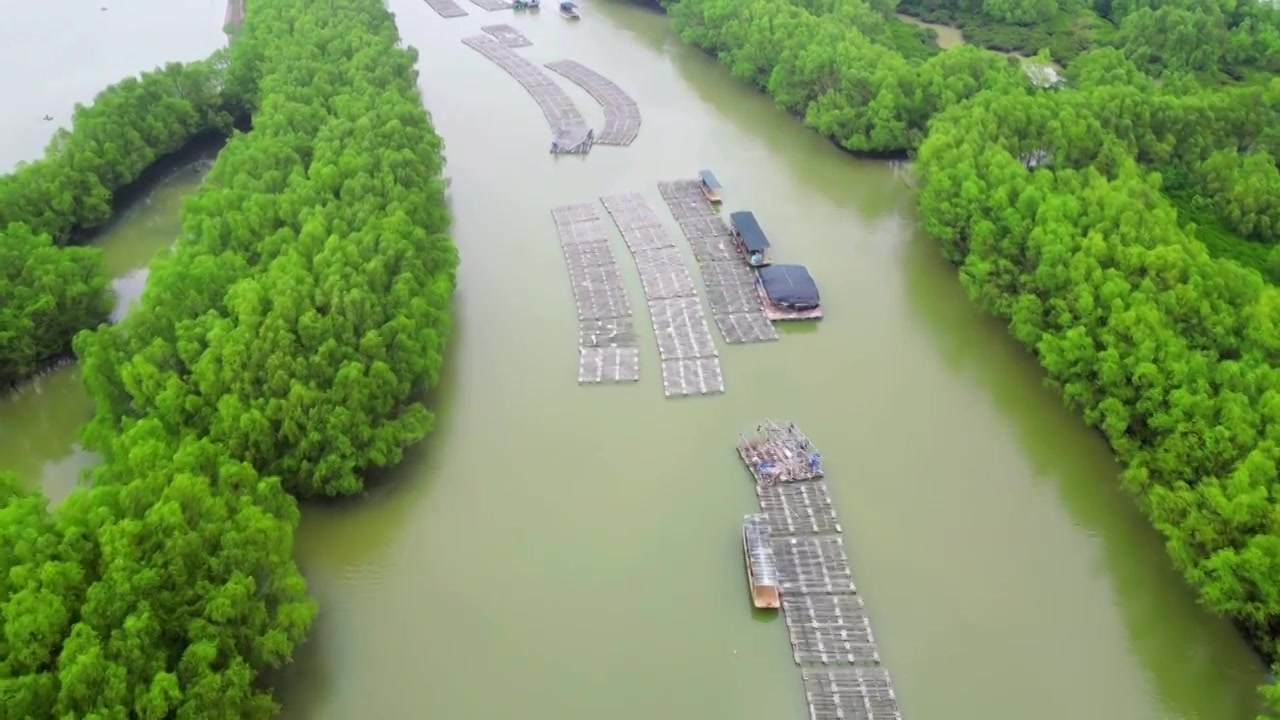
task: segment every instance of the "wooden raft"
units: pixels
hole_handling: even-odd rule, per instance
[[[795,663],[800,667],[810,720],[901,720],[901,713],[888,671],[883,666],[863,600],[854,583],[837,514],[819,464],[817,468],[806,462],[790,470],[786,480],[758,472],[751,450],[744,452],[742,437],[738,451],[754,478],[761,511],[768,525],[781,595],[782,608]],[[770,450],[785,458],[781,450],[817,452],[804,434],[791,423],[766,421],[759,424],[750,442],[764,441]]]

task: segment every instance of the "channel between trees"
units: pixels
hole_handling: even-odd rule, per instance
[[[5,712],[17,717],[269,718],[278,710],[261,673],[288,662],[317,611],[292,557],[299,514],[295,497],[357,494],[366,470],[395,463],[433,424],[421,397],[439,378],[458,257],[447,231],[442,145],[416,91],[415,51],[401,47],[393,19],[380,0],[354,0],[335,8],[301,0],[254,0],[216,88],[253,111],[253,130],[233,136],[183,213],[183,232],[172,252],[156,262],[139,305],[119,324],[80,334],[74,344],[96,412],[83,433],[83,443],[103,460],[56,511],[10,476],[0,476],[0,531],[11,551],[0,555],[0,646],[5,670]],[[40,226],[48,239],[105,219],[110,198],[98,191],[96,205],[56,204],[70,218]],[[119,188],[122,175],[101,174],[96,184]],[[156,94],[153,105],[176,105]]]
[[[1122,481],[1166,540],[1170,557],[1210,609],[1232,619],[1256,648],[1274,661],[1280,654],[1280,515],[1274,498],[1280,454],[1280,301],[1277,223],[1280,216],[1280,80],[1223,84],[1223,77],[1247,77],[1280,56],[1266,50],[1268,38],[1280,38],[1280,11],[1250,1],[1229,14],[1192,4],[1149,9],[1111,5],[1112,20],[1121,25],[1114,46],[1069,52],[1065,87],[1043,88],[1031,83],[1016,61],[967,45],[943,52],[891,17],[895,8],[881,3],[799,4],[783,0],[671,0],[665,6],[682,38],[718,57],[735,75],[756,84],[815,129],[850,151],[875,154],[914,154],[922,218],[972,297],[1035,354],[1064,400],[1106,436],[1125,467]],[[1169,33],[1132,34],[1159,19],[1152,12],[1208,29],[1189,46]],[[1271,710],[1280,713],[1280,684],[1262,689]],[[961,12],[962,4],[938,0],[928,6]],[[1033,3],[1000,6],[1040,12]]]
[[[221,50],[206,61],[184,64],[175,63],[113,85],[99,94],[90,106],[76,106],[71,129],[55,131],[44,157],[0,178],[0,387],[12,386],[70,353],[73,334],[106,321],[114,303],[99,251],[82,243],[112,218],[117,197],[126,193],[157,162],[203,135],[230,133],[238,117],[246,115],[242,100],[224,90],[229,55]]]

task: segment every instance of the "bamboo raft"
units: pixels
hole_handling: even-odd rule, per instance
[[[755,480],[761,513],[751,517],[762,517],[767,525],[781,603],[794,661],[800,668],[810,720],[901,720],[901,713],[888,671],[883,666],[862,596],[855,587],[836,511],[819,463],[816,468],[807,462],[793,463],[792,459],[818,455],[807,436],[792,423],[783,424],[768,420],[759,424],[754,435],[740,437],[738,451]],[[791,470],[786,480],[757,472],[758,460],[771,457]]]

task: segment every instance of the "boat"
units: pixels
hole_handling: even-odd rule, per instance
[[[718,203],[722,202],[722,187],[720,183],[713,173],[709,170],[701,170],[699,174],[700,187],[708,200],[713,203]]]
[[[538,10],[540,6],[539,0],[514,0],[512,4],[513,9],[518,10]]]
[[[751,211],[738,211],[730,213],[729,217],[736,245],[750,266],[758,268],[770,265],[772,261],[770,253],[770,244],[759,223]]]
[[[776,563],[773,552],[771,534],[766,515],[762,513],[744,515],[743,532],[743,544],[748,582],[754,607],[762,609],[775,609],[780,607],[780,596]]]
[[[560,3],[560,14],[564,17],[571,20],[576,20],[580,19],[580,14],[576,3],[571,0],[565,0]]]
[[[770,321],[816,319],[823,317],[823,311],[817,286],[807,269],[801,265],[784,264],[761,267],[757,273],[757,285],[766,316]]]

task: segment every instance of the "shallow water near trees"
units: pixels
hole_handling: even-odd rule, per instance
[[[1263,668],[1228,627],[1200,611],[1118,482],[1108,448],[1047,390],[1035,362],[968,304],[952,270],[914,226],[913,198],[886,164],[855,161],[780,112],[709,58],[679,43],[661,16],[623,4],[587,3],[580,23],[568,23],[547,7],[541,14],[488,13],[466,2],[467,17],[444,21],[420,0],[392,0],[404,40],[419,49],[423,96],[447,145],[461,266],[453,338],[443,383],[432,397],[437,430],[361,499],[305,507],[299,558],[323,609],[312,638],[279,682],[288,718],[794,718],[807,716],[781,620],[752,612],[744,579],[739,529],[756,500],[732,448],[737,435],[767,415],[797,421],[820,448],[845,529],[854,572],[907,718],[928,720],[1088,718],[1242,720],[1252,717]],[[614,252],[630,286],[642,352],[639,385],[578,387],[574,312],[549,208],[635,190],[667,219],[656,183],[691,176],[707,166],[725,183],[725,210],[753,209],[770,235],[778,261],[807,264],[822,289],[827,319],[787,329],[777,344],[720,347],[727,394],[686,400],[663,399],[655,345],[632,262],[614,232]],[[588,157],[549,157],[550,129],[535,104],[510,76],[459,41],[506,21],[534,42],[517,53],[535,62],[575,59],[617,83],[637,100],[644,118],[638,139],[630,148],[596,147]],[[75,432],[90,410],[71,366],[0,402],[0,463],[60,498],[92,458],[76,449]],[[146,277],[132,274],[177,236],[177,198],[197,186],[194,178],[161,185],[100,238],[113,271],[135,290]],[[158,39],[140,65],[100,79],[93,55],[67,52],[60,73],[91,76],[96,88],[173,57]],[[4,140],[2,157],[34,157],[44,142],[23,135]],[[591,123],[601,124],[601,109],[585,92],[556,78]],[[208,15],[213,44],[223,15],[192,2],[188,17]],[[1,128],[28,122],[6,111]]]

